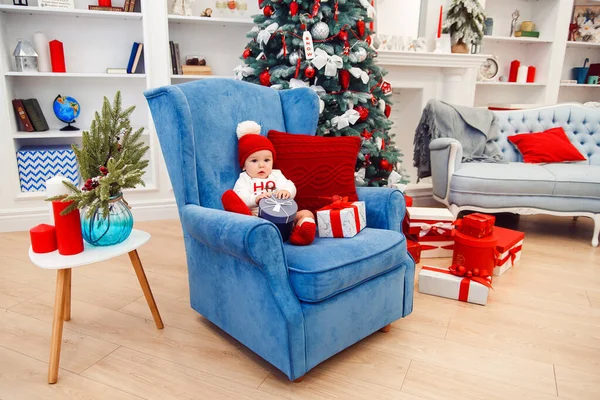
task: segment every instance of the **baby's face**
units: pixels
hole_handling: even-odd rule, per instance
[[[243,170],[246,171],[249,176],[253,178],[259,178],[263,179],[268,177],[271,174],[273,166],[273,159],[272,152],[268,150],[262,150],[251,154],[245,161]]]

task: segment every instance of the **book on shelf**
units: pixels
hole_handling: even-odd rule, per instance
[[[31,98],[22,101],[26,112],[30,119],[32,124],[36,131],[45,131],[49,130],[49,127],[40,106],[36,98]]]
[[[19,99],[13,99],[12,102],[16,117],[17,117],[18,127],[19,131],[31,132],[35,131],[30,119],[26,112],[25,108],[23,104],[23,100]]]
[[[127,68],[107,68],[106,71],[107,74],[127,74]]]
[[[178,73],[175,54],[175,44],[173,41],[169,41],[170,54],[171,58],[171,63],[172,73],[173,75],[177,75]]]
[[[131,74],[132,73],[136,73],[137,68],[141,57],[142,57],[143,47],[143,43],[134,42],[132,48],[127,68],[127,73]]]
[[[515,37],[526,37],[539,38],[540,33],[536,31],[516,31],[515,33]]]
[[[139,6],[139,2],[138,4],[136,0],[128,0],[130,1],[125,1],[129,3],[129,8],[128,6],[125,10],[129,12],[133,12],[138,11],[139,13],[139,9],[136,9],[136,5]]]
[[[212,70],[210,66],[185,65],[182,66],[182,71],[183,75],[212,75]]]
[[[92,5],[88,5],[88,10],[101,11],[108,11],[119,12],[123,12],[126,10],[122,7],[111,7]]]
[[[176,61],[177,73],[179,75],[183,74],[182,70],[182,66],[180,54],[179,43],[175,43],[175,57]]]

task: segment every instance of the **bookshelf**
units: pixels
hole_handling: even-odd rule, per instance
[[[128,79],[146,79],[146,74],[117,74],[101,73],[69,72],[63,73],[41,72],[34,72],[30,73],[11,71],[5,72],[5,76],[10,77],[37,77],[60,78],[94,78],[117,79],[121,78]]]
[[[0,4],[0,12],[7,14],[13,14],[40,15],[54,17],[94,18],[111,19],[136,20],[142,20],[142,13],[138,12],[121,12],[99,11],[93,11],[86,9],[79,8],[73,9],[60,9],[44,8],[30,5],[26,7],[20,6],[15,6],[11,4]],[[30,1],[30,3],[34,3],[34,1]]]

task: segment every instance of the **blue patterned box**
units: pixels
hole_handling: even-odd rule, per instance
[[[70,146],[66,145],[50,145],[46,146],[23,146],[17,152],[17,161],[19,173],[21,192],[37,192],[46,190],[45,184],[46,180],[58,175],[62,175],[76,185],[79,183],[79,175],[78,164],[74,153]]]

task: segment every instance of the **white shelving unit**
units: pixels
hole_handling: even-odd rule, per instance
[[[56,9],[43,7],[31,6],[32,5],[26,7],[7,4],[0,4],[0,12],[8,14],[42,15],[55,17],[56,16],[64,17],[87,18],[121,19],[126,20],[142,20],[142,13],[111,12],[109,11],[95,11],[84,9]]]
[[[190,24],[206,24],[210,25],[214,24],[225,25],[244,25],[250,28],[253,24],[253,18],[235,18],[213,17],[186,16],[174,15],[169,15],[168,18],[169,23]]]
[[[538,82],[527,83],[511,82],[489,81],[481,81],[476,83],[478,84],[476,85],[493,86],[506,86],[508,87],[513,86],[528,87],[526,86],[535,87],[542,87],[546,86],[546,83]]]
[[[11,71],[5,72],[5,76],[10,77],[39,77],[62,78],[95,78],[116,79],[120,78],[129,79],[146,79],[146,74],[120,74],[98,73],[87,73],[83,72],[79,73],[75,72],[58,73],[46,72],[34,72],[30,73]]]
[[[499,36],[495,36],[484,36],[483,42],[486,43],[494,42],[498,43],[502,43],[506,42],[510,43],[529,44],[549,44],[553,42],[552,40],[545,40],[537,38],[525,37],[517,37]]]
[[[585,84],[567,83],[561,83],[560,87],[565,87],[584,88],[600,88],[600,85],[598,84]]]
[[[600,49],[600,43],[585,42],[569,41],[567,43],[567,48],[579,48],[596,49]]]

